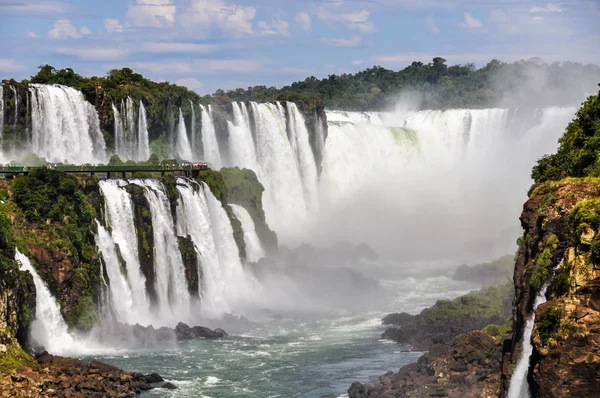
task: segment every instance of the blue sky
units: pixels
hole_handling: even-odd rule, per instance
[[[49,63],[57,68],[72,67],[80,74],[101,76],[111,69],[127,66],[155,80],[175,82],[185,85],[202,94],[211,94],[218,88],[227,89],[261,84],[280,86],[313,75],[321,78],[333,73],[355,72],[376,64],[396,70],[416,60],[427,62],[436,56],[444,56],[450,64],[473,62],[480,67],[494,57],[507,62],[537,56],[548,62],[569,61],[600,64],[600,0],[573,0],[558,2],[523,0],[345,0],[323,1],[255,0],[20,0],[0,0],[0,78],[26,78],[36,73],[38,65]]]

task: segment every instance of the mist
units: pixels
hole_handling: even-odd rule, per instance
[[[339,241],[366,242],[382,255],[397,262],[424,261],[453,264],[489,261],[502,255],[514,253],[520,231],[519,216],[531,184],[531,169],[539,157],[556,151],[559,138],[587,95],[595,92],[600,76],[598,67],[571,64],[564,68],[529,62],[500,69],[491,77],[496,92],[503,94],[495,99],[493,108],[484,108],[491,103],[482,103],[481,109],[420,110],[431,93],[408,91],[397,94],[391,111],[381,113],[327,112],[329,131],[324,153],[323,170],[320,181],[321,209],[307,229],[307,241],[316,245],[327,246]]]

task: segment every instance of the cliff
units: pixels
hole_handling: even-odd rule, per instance
[[[514,274],[515,294],[513,313],[513,336],[504,343],[502,375],[504,383],[504,392],[508,391],[511,373],[520,357],[523,344],[522,337],[526,322],[531,313],[535,298],[544,286],[548,286],[546,294],[548,301],[537,308],[531,342],[533,349],[527,379],[533,397],[591,396],[600,391],[600,291],[600,180],[571,178],[555,182],[547,182],[533,187],[530,198],[526,203],[521,217],[524,233],[517,255]]]

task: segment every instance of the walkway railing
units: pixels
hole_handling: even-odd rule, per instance
[[[164,174],[168,172],[182,172],[187,175],[191,174],[195,174],[201,170],[206,170],[210,168],[206,162],[200,163],[189,163],[173,164],[151,165],[127,165],[117,166],[93,165],[83,164],[79,166],[75,165],[66,165],[48,164],[44,166],[10,165],[0,166],[0,174],[8,174],[12,175],[25,174],[38,169],[49,169],[61,171],[68,173],[89,173],[92,175],[99,173],[106,174],[109,179],[112,173],[116,174],[121,173],[124,177],[126,173],[147,172],[154,172]]]

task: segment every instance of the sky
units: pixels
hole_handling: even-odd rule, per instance
[[[202,95],[211,94],[218,88],[227,89],[263,85],[280,87],[313,75],[322,79],[330,74],[352,73],[377,65],[396,70],[416,61],[429,62],[438,55],[446,58],[449,64],[474,63],[481,67],[494,58],[507,62],[539,56],[547,62],[564,61],[600,64],[600,0],[572,0],[557,2],[530,0],[336,0],[329,1],[251,0],[0,0],[0,79],[13,78],[20,80],[35,74],[39,65],[49,64],[57,68],[70,67],[83,76],[103,76],[111,69],[128,67],[154,80],[172,82],[186,86]]]

